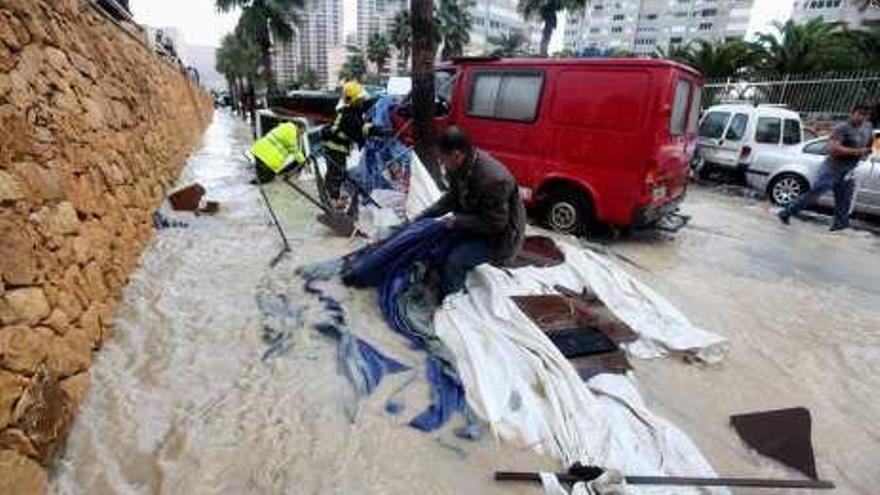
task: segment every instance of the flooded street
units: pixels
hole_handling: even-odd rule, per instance
[[[828,234],[828,218],[806,222],[795,219],[789,227],[779,224],[767,202],[726,196],[707,189],[693,188],[683,210],[694,219],[670,241],[629,241],[613,247],[650,271],[627,269],[670,299],[696,323],[731,339],[731,354],[719,366],[703,367],[672,360],[636,362],[638,380],[650,406],[688,432],[720,474],[736,475],[791,476],[798,474],[747,450],[728,423],[731,414],[800,406],[809,408],[813,421],[813,442],[820,476],[836,481],[839,494],[874,494],[880,478],[880,364],[880,237],[865,230]],[[735,493],[767,493],[743,489]]]
[[[428,388],[423,376],[425,354],[409,348],[404,338],[390,331],[379,315],[373,291],[350,292],[328,286],[339,294],[352,321],[352,331],[376,345],[382,352],[410,366],[411,370],[384,378],[376,392],[359,407],[352,402],[351,385],[337,371],[337,345],[310,327],[321,316],[318,302],[304,292],[302,279],[293,272],[299,264],[336,257],[357,247],[347,239],[323,237],[328,233],[314,221],[315,210],[282,185],[274,184],[266,188],[294,248],[273,270],[267,266],[282,246],[257,189],[252,185],[241,154],[249,142],[249,128],[226,113],[218,111],[200,150],[191,157],[178,185],[199,181],[222,208],[215,217],[197,217],[162,209],[162,213],[189,226],[160,229],[142,256],[114,320],[115,334],[98,356],[92,370],[92,388],[78,418],[49,490],[53,494],[227,494],[410,493],[415,490],[429,494],[484,493],[537,493],[533,486],[499,486],[490,478],[494,469],[552,467],[550,461],[529,452],[516,452],[487,438],[479,442],[462,441],[450,432],[463,422],[452,421],[439,433],[425,434],[405,424],[429,404]],[[268,349],[256,297],[264,286],[283,291],[303,311],[302,321],[291,323],[290,342],[264,359]],[[405,409],[396,417],[384,412],[384,401],[394,393]]]
[[[331,237],[314,219],[316,210],[280,183],[265,187],[291,241],[292,250],[274,269],[268,266],[282,245],[241,154],[250,141],[248,127],[219,110],[200,150],[191,157],[177,185],[200,182],[221,208],[215,217],[161,211],[170,219],[187,224],[158,230],[127,287],[114,321],[114,334],[92,366],[92,386],[52,480],[51,494],[407,494],[493,494],[542,493],[536,486],[500,485],[490,479],[494,469],[535,470],[556,468],[550,459],[499,443],[489,436],[477,441],[461,440],[451,432],[464,423],[458,417],[437,433],[422,433],[406,423],[428,405],[428,388],[423,375],[425,356],[388,328],[378,313],[374,291],[351,291],[329,282],[323,288],[343,302],[353,332],[410,369],[387,377],[364,403],[357,403],[347,380],[338,373],[337,344],[311,328],[323,311],[294,270],[302,264],[334,258],[358,247],[357,241]],[[719,366],[695,365],[671,358],[654,361],[633,361],[640,390],[651,409],[688,433],[721,475],[796,477],[791,471],[748,451],[729,426],[729,415],[792,406],[808,406],[813,416],[813,438],[820,476],[836,481],[841,494],[873,494],[880,483],[880,316],[880,237],[859,231],[829,236],[821,225],[796,221],[784,228],[761,203],[694,188],[683,210],[694,217],[689,226],[669,239],[619,241],[611,248],[645,267],[621,266],[670,300],[697,325],[731,339],[731,353]],[[268,316],[257,302],[266,292],[283,293],[291,311]],[[290,331],[268,343],[265,329],[269,316],[280,319]],[[387,397],[396,396],[405,409],[396,416],[385,411]]]

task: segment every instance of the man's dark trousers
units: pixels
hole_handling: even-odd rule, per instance
[[[442,296],[455,292],[463,288],[467,274],[472,268],[489,261],[488,247],[486,241],[477,237],[459,237],[454,243],[441,268],[441,286]]]
[[[849,166],[842,166],[831,163],[824,163],[817,179],[810,190],[791,203],[779,214],[784,217],[790,217],[815,202],[822,194],[833,190],[835,207],[833,228],[843,228],[849,226],[849,216],[855,188],[855,181],[850,175],[857,165]]]

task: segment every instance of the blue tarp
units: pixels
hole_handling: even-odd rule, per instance
[[[383,175],[390,162],[395,161],[404,171],[408,171],[410,163],[409,149],[398,139],[391,137],[385,138],[372,138],[368,140],[363,149],[358,166],[354,172],[355,177],[368,192],[377,189],[392,189],[396,188]],[[398,101],[397,97],[391,96],[383,96],[368,110],[366,117],[373,125],[386,129],[393,130],[393,123],[390,115]]]
[[[466,406],[464,391],[451,363],[442,361],[432,350],[427,337],[411,328],[406,316],[402,314],[398,298],[404,294],[412,282],[411,273],[417,263],[444,260],[452,246],[454,239],[440,221],[433,219],[425,219],[409,225],[392,237],[373,247],[360,251],[349,257],[342,276],[344,284],[359,287],[378,287],[381,312],[392,329],[407,337],[414,346],[427,349],[431,354],[427,364],[426,377],[431,387],[431,406],[411,421],[409,425],[424,431],[431,431],[441,426],[457,411],[462,411]]]

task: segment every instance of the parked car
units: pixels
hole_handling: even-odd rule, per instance
[[[746,172],[747,182],[750,187],[765,192],[772,203],[779,206],[786,205],[808,190],[818,176],[822,164],[826,158],[829,135],[806,142],[801,146],[785,152],[767,153],[759,156]],[[874,157],[862,161],[855,170],[856,192],[853,203],[854,211],[871,214],[880,214],[880,161],[875,153]],[[829,206],[833,204],[833,195],[829,193],[822,196],[817,202],[821,205]],[[875,143],[880,137],[880,131],[874,131]]]
[[[754,161],[764,154],[790,150],[798,146],[803,140],[803,127],[798,113],[779,106],[738,103],[712,106],[705,113],[700,124],[698,143],[698,150],[700,166],[699,173],[704,176],[714,169],[743,174]]]
[[[696,71],[684,65],[668,61],[648,59],[498,59],[460,59],[437,68],[438,115],[436,119],[438,131],[455,124],[468,132],[476,146],[490,153],[506,165],[518,181],[526,205],[541,213],[550,227],[565,232],[580,233],[592,222],[621,226],[651,224],[675,210],[685,196],[689,164],[695,148],[702,80]],[[407,116],[404,108],[395,116],[396,123],[402,126]]]

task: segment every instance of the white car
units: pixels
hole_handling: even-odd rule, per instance
[[[826,158],[829,135],[809,141],[793,150],[783,150],[765,153],[757,157],[746,172],[747,183],[750,187],[766,193],[771,202],[779,206],[786,205],[808,190],[817,178],[823,162]],[[875,154],[870,158],[862,161],[855,170],[856,190],[853,203],[853,211],[880,216],[880,157],[875,144]],[[829,192],[818,200],[818,204],[829,206],[833,204],[833,194]],[[880,137],[880,131],[875,131],[874,135],[875,143]]]
[[[701,176],[711,170],[723,170],[742,173],[757,159],[765,153],[792,150],[803,142],[803,128],[799,114],[780,106],[736,103],[712,106],[705,113],[700,124],[698,140],[698,156]]]

